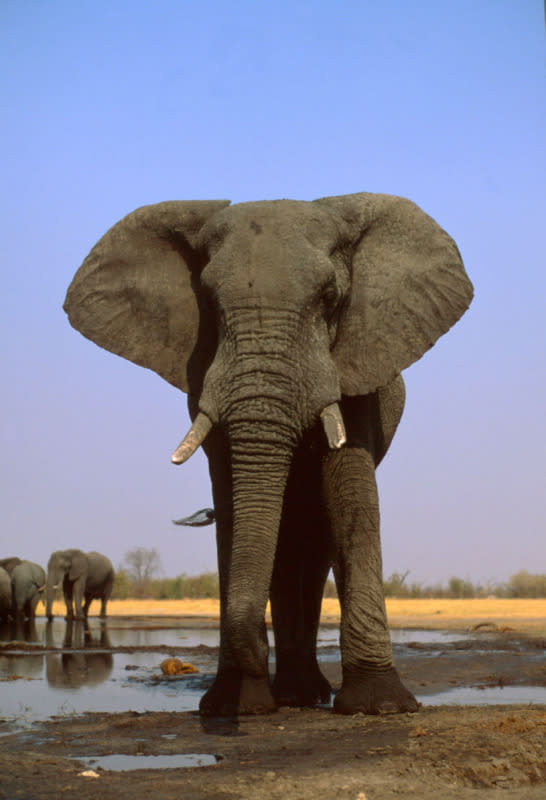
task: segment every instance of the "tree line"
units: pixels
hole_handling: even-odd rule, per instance
[[[152,599],[219,598],[219,583],[217,572],[207,572],[194,576],[183,573],[173,578],[157,577],[161,570],[161,559],[156,549],[135,548],[126,553],[123,563],[117,571],[111,599],[126,599],[133,598]],[[534,574],[521,570],[513,575],[505,583],[476,583],[454,576],[445,583],[426,584],[408,581],[409,571],[402,573],[395,572],[383,582],[386,597],[415,598],[477,598],[493,596],[501,598],[546,598],[546,574]],[[337,594],[334,582],[328,579],[323,596],[336,598]]]

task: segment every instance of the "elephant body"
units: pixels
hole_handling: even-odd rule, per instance
[[[0,566],[0,621],[6,621],[11,614],[12,597],[11,592],[11,578],[7,570]]]
[[[94,551],[86,553],[78,549],[69,549],[62,551],[55,551],[50,557],[48,564],[46,603],[46,615],[49,620],[53,620],[52,607],[55,588],[62,584],[67,619],[82,619],[87,618],[90,605],[93,599],[101,599],[101,617],[107,617],[107,604],[112,591],[115,573],[111,561],[105,556]]]
[[[46,574],[43,568],[36,563],[24,560],[13,568],[11,575],[12,603],[12,615],[16,618],[24,617],[31,620],[35,617],[36,607],[43,594],[46,582]]]
[[[72,326],[99,345],[157,373],[187,394],[192,427],[171,458],[180,465],[202,444],[209,460],[216,522],[220,587],[220,652],[216,680],[200,702],[202,715],[269,712],[281,704],[302,706],[330,700],[330,688],[316,661],[316,640],[323,589],[329,569],[333,567],[341,608],[342,687],[334,699],[334,710],[343,713],[416,710],[418,704],[400,680],[393,661],[383,595],[376,470],[394,435],[404,407],[404,385],[400,374],[458,320],[470,303],[473,292],[455,243],[427,214],[404,198],[363,193],[304,202],[288,200],[235,204],[224,201],[167,202],[138,209],[109,230],[85,259],[68,290],[65,305]],[[270,597],[277,657],[275,680],[270,682],[264,614]]]

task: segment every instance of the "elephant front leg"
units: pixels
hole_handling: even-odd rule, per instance
[[[394,664],[383,591],[378,499],[373,458],[365,448],[349,446],[340,451],[329,453],[324,462],[324,487],[333,540],[333,564],[341,607],[341,624],[340,639],[342,658],[342,686],[334,701],[334,709],[337,713],[352,714],[359,712],[370,714],[416,711],[419,704],[402,683]]]
[[[214,682],[201,699],[199,710],[201,715],[211,717],[232,717],[241,714],[258,714],[272,712],[277,708],[271,692],[267,660],[268,648],[265,621],[258,625],[257,642],[263,653],[261,667],[252,674],[242,668],[240,659],[233,648],[229,609],[230,585],[230,570],[233,552],[233,530],[232,491],[230,458],[226,444],[218,431],[213,431],[207,441],[206,448],[209,461],[215,511],[220,589],[220,648],[217,673]]]

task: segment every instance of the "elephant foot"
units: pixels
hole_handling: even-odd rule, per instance
[[[273,684],[272,691],[278,706],[303,707],[312,707],[318,704],[329,704],[331,699],[331,686],[316,665],[313,668],[284,670],[277,672]]]
[[[219,672],[213,684],[201,699],[199,709],[201,716],[228,717],[255,714],[266,714],[278,710],[272,694],[268,678],[257,678],[242,674],[236,670]]]
[[[383,668],[362,668],[354,671],[344,670],[342,689],[336,694],[334,701],[334,712],[342,714],[353,714],[357,713],[374,714],[413,712],[418,710],[419,704],[413,695],[402,683],[395,666]]]

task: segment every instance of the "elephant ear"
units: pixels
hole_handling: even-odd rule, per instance
[[[192,285],[192,267],[196,260],[193,248],[199,230],[210,217],[230,203],[225,200],[213,201],[171,201],[139,208],[122,219],[107,232],[91,251],[77,272],[67,292],[64,308],[73,327],[98,345],[139,365],[152,369],[171,384],[188,392],[186,365],[198,338],[199,316],[198,304]]]
[[[68,576],[71,581],[75,581],[76,580],[87,572],[87,557],[83,551],[77,550],[70,550],[68,554],[70,561],[70,566],[68,572]]]
[[[474,289],[467,276],[456,244],[434,220],[408,199],[388,195],[361,193],[352,195],[324,198],[315,202],[325,207],[343,222],[348,235],[348,254],[352,264],[351,294],[340,318],[333,356],[338,367],[342,393],[349,395],[364,394],[386,385],[402,370],[418,360],[462,315],[470,304]]]

